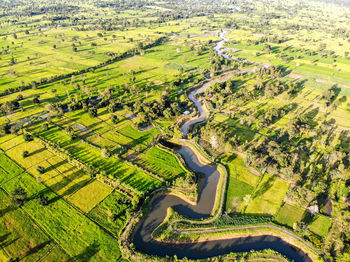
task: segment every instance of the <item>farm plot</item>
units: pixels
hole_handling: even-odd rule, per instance
[[[141,192],[154,188],[161,185],[160,181],[148,175],[125,163],[119,159],[112,157],[106,159],[101,156],[101,150],[91,147],[85,144],[80,144],[74,143],[69,148],[65,148],[69,151],[79,160],[84,163],[89,163],[100,170],[102,172],[117,179],[123,183]]]
[[[266,214],[275,215],[282,203],[282,202],[289,188],[289,184],[278,178],[267,174],[266,173],[253,193],[250,201],[246,208],[245,213],[259,214]]]
[[[137,144],[142,144],[146,145],[159,133],[158,129],[155,129],[155,128],[145,131],[140,131],[136,129],[130,125],[127,125],[117,130],[120,134],[133,140],[132,142],[132,146],[139,145]]]
[[[49,187],[55,192],[63,197],[68,196],[83,187],[90,180],[89,176],[59,157],[50,152],[46,148],[34,141],[21,143],[7,151],[6,154],[26,169],[28,173]],[[16,165],[13,161],[8,159],[8,164],[15,169]],[[14,176],[19,172],[23,171],[20,167],[17,173],[10,169],[12,177]],[[23,151],[28,151],[28,156],[25,157],[22,155]],[[1,156],[1,159],[6,159],[6,156]],[[6,170],[7,173],[10,173]]]
[[[61,196],[66,197],[72,194],[76,191],[83,187],[91,180],[90,176],[89,176],[68,163],[64,160],[56,156],[54,156],[46,161],[40,163],[40,165],[43,169],[43,173],[39,172],[36,166],[27,169],[28,174],[29,173],[49,187],[55,192]],[[62,173],[58,170],[66,170],[66,173]]]
[[[278,223],[289,226],[289,227],[293,228],[294,223],[295,223],[302,220],[305,214],[305,209],[285,203],[282,206],[275,217],[275,221]]]
[[[50,237],[47,236],[30,218],[24,211],[11,203],[7,195],[0,189],[0,208],[1,212],[0,221],[0,232],[1,236],[0,240],[0,244],[8,256],[13,259],[17,258],[22,261],[37,261],[47,253],[55,244]],[[9,259],[3,260],[0,258],[1,261],[6,261]]]
[[[88,212],[93,208],[100,202],[110,194],[113,190],[111,187],[104,184],[96,180],[94,180],[70,196],[68,197],[68,201],[85,212]]]
[[[23,208],[54,240],[60,244],[65,251],[75,259],[79,260],[104,261],[110,261],[116,259],[121,255],[118,246],[118,241],[108,234],[102,229],[63,200],[53,192],[42,184],[37,182],[34,178],[27,174],[24,174],[8,182],[3,187],[8,194],[16,188],[20,186],[28,193],[28,201],[24,204]],[[48,197],[50,203],[46,206],[41,206],[36,199],[39,194],[43,194]]]
[[[223,163],[228,167],[228,169],[230,176],[247,184],[253,187],[255,187],[257,184],[259,180],[259,176],[252,174],[245,163],[243,158],[234,154],[231,155],[228,155],[222,158]]]
[[[328,236],[327,235],[332,222],[330,218],[320,214],[318,214],[310,225],[309,229],[314,233],[322,237]]]
[[[34,141],[28,141],[30,142],[25,142],[18,145],[6,151],[6,153],[10,158],[14,160],[22,166],[27,169],[32,167],[36,167],[41,163],[52,157],[54,157],[54,155],[43,146]],[[28,154],[25,158],[22,154],[25,150],[29,153]]]
[[[125,195],[122,192],[115,190],[100,203],[89,212],[88,216],[96,221],[114,234],[118,235],[121,231],[124,225],[125,221],[127,217],[127,210],[130,209],[131,204],[131,200]]]
[[[4,154],[0,154],[0,184],[1,184],[10,179],[22,173],[24,170],[15,163]]]
[[[230,175],[228,179],[228,186],[226,194],[226,199],[225,208],[228,213],[235,212],[240,212],[243,202],[245,196],[249,195],[253,192],[254,188],[248,184],[237,179]]]
[[[154,146],[143,155],[141,155],[136,162],[146,169],[153,172],[162,177],[166,179],[172,179],[178,176],[183,175],[187,172],[183,169],[175,155],[165,151],[156,146]]]

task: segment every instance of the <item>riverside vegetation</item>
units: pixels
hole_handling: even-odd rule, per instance
[[[229,77],[211,85],[197,97],[209,113],[206,120],[191,127],[188,136],[191,146],[199,150],[208,163],[222,164],[227,172],[226,188],[221,187],[223,202],[213,211],[222,211],[217,218],[206,223],[191,223],[175,212],[152,234],[156,239],[193,241],[205,238],[212,239],[230,236],[236,227],[235,238],[240,235],[279,234],[271,228],[279,228],[302,240],[292,243],[316,254],[316,259],[332,261],[350,261],[350,133],[350,54],[350,7],[348,1],[275,1],[259,0],[215,1],[171,0],[95,1],[35,0],[31,2],[2,0],[0,19],[0,261],[124,261],[150,258],[123,244],[126,232],[142,211],[145,217],[155,192],[171,192],[193,202],[200,189],[202,175],[192,171],[176,150],[182,137],[181,125],[198,114],[198,109],[188,97],[190,91],[228,72]],[[208,260],[235,259],[245,261],[288,261],[287,257],[270,250],[226,254]],[[226,59],[212,50],[224,29],[227,40],[223,44],[223,53],[231,57]],[[175,259],[151,257],[151,260]]]

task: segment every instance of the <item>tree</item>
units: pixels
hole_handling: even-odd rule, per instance
[[[45,168],[41,166],[37,166],[37,170],[40,174],[44,174],[45,172]]]
[[[65,133],[69,135],[71,138],[71,139],[75,139],[76,137],[74,130],[71,126],[69,126],[65,128]]]
[[[117,124],[119,120],[117,116],[112,114],[111,116],[111,120],[113,124]]]
[[[17,204],[15,205],[22,206],[27,200],[27,192],[21,187],[17,187],[16,189],[11,192],[11,199],[12,203]]]
[[[33,141],[33,137],[29,134],[27,133],[25,134],[24,135],[24,140],[27,142]]]
[[[40,102],[40,98],[39,100],[40,96],[38,95],[36,95],[33,99],[33,103],[35,104],[39,104]]]
[[[93,118],[93,117],[97,117],[98,113],[97,115],[97,109],[95,108],[89,108],[88,111],[89,116]]]
[[[40,205],[45,206],[47,206],[49,204],[49,200],[48,197],[42,194],[40,194],[37,198]]]
[[[108,158],[112,156],[112,152],[107,148],[106,147],[102,149],[101,152],[101,156],[104,158]]]
[[[29,155],[29,152],[25,150],[25,151],[22,152],[22,157],[25,158]]]

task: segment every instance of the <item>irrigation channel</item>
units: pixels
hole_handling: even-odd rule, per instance
[[[268,234],[259,236],[239,237],[201,242],[175,243],[158,241],[152,237],[152,232],[163,222],[167,215],[167,209],[171,207],[182,215],[190,219],[197,220],[205,219],[210,217],[215,203],[216,192],[218,189],[220,174],[214,166],[202,164],[192,149],[186,146],[181,146],[177,151],[181,154],[187,164],[191,169],[204,175],[198,198],[197,205],[191,205],[181,198],[170,194],[164,194],[155,196],[151,204],[148,214],[141,219],[134,230],[133,235],[133,242],[137,251],[150,255],[162,257],[175,255],[179,258],[200,259],[227,254],[233,252],[246,252],[254,250],[272,249],[295,261],[311,261],[308,255],[297,248],[289,244],[280,238]],[[189,99],[193,101],[197,107],[200,115],[184,123],[181,129],[182,133],[186,137],[191,125],[205,120],[207,116],[207,112],[195,96],[217,81],[224,81],[225,77],[218,80],[212,80],[189,94]],[[228,59],[230,57],[222,53],[222,48],[223,44],[226,40],[224,31],[220,36],[222,40],[218,42],[215,48],[218,54],[223,56]]]

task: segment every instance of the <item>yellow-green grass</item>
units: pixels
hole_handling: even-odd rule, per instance
[[[113,189],[109,186],[96,180],[94,180],[73,194],[68,197],[68,201],[85,212],[88,212],[93,208],[113,191]]]
[[[0,82],[1,86],[6,88],[19,86],[22,81],[26,83],[46,77],[68,73],[99,64],[111,58],[107,56],[107,52],[122,53],[136,46],[137,41],[141,40],[145,43],[150,42],[145,39],[149,38],[151,42],[158,37],[155,33],[148,31],[136,29],[117,33],[118,37],[114,40],[112,36],[116,32],[103,32],[104,36],[99,38],[97,35],[98,31],[77,31],[66,28],[53,28],[43,33],[33,29],[29,35],[22,33],[17,33],[18,39],[14,39],[11,35],[0,39],[0,46],[10,46],[11,51],[7,54],[3,55],[3,63],[9,64],[12,55],[16,60],[16,64],[0,69],[0,73],[5,75]],[[72,46],[73,42],[77,47],[78,52],[74,52]],[[73,37],[77,37],[78,41],[74,41]],[[134,42],[130,42],[130,38],[134,38]],[[98,46],[90,46],[95,42]],[[9,69],[16,73],[8,72]],[[127,35],[126,39],[122,38]],[[56,44],[56,48],[52,47]]]
[[[8,139],[2,143],[1,144],[0,146],[2,150],[6,151],[17,146],[18,145],[24,143],[25,141],[23,137],[24,136],[12,136],[8,135],[3,137],[7,137]]]
[[[72,140],[71,137],[64,132],[58,127],[51,127],[47,130],[43,131],[40,125],[36,125],[36,126],[31,127],[30,131],[34,133],[35,134],[39,134],[40,136],[41,137],[48,141],[59,144],[62,147],[66,146],[70,144]]]
[[[70,257],[60,246],[56,245],[51,252],[46,255],[44,260],[46,261],[44,262],[54,262],[61,261],[59,262],[72,261],[69,259],[71,259]]]
[[[66,148],[76,158],[84,163],[88,163],[94,166],[108,175],[113,177],[130,186],[140,191],[146,191],[152,188],[157,187],[161,185],[160,181],[142,172],[118,159],[114,157],[111,157],[107,159],[101,156],[101,150],[91,147],[85,144],[75,143]]]
[[[133,142],[133,139],[130,138],[123,135],[122,135],[115,130],[112,130],[102,135],[102,137],[108,139],[121,145],[125,145],[130,144]]]
[[[330,218],[326,216],[319,214],[314,218],[314,219],[312,223],[310,224],[309,229],[314,233],[322,237],[328,236],[327,235],[332,222]]]
[[[284,199],[289,187],[288,183],[278,178],[278,177],[265,174],[259,184],[256,188],[253,193],[250,201],[245,209],[245,213],[258,214],[264,214],[275,215],[282,204],[283,199]]]
[[[118,246],[118,241],[108,234],[97,225],[72,207],[65,201],[49,189],[29,175],[25,173],[6,183],[3,187],[8,194],[16,188],[20,186],[27,192],[29,201],[24,204],[23,208],[50,236],[54,240],[59,243],[68,254],[77,258],[88,254],[92,257],[84,258],[92,261],[111,260],[116,259],[121,255]],[[49,205],[45,206],[41,206],[36,199],[38,194],[43,194],[49,198]]]
[[[242,207],[244,196],[249,195],[253,192],[254,188],[250,185],[239,180],[230,175],[229,174],[228,180],[226,196],[225,209],[228,213],[236,212],[240,212]]]
[[[0,145],[7,142],[12,139],[18,136],[15,134],[9,134],[7,135],[1,136],[0,139]],[[1,149],[3,148],[1,147],[0,147]]]
[[[149,170],[166,179],[172,179],[178,176],[184,175],[187,171],[183,169],[175,155],[160,148],[155,146],[150,149],[143,155],[139,156],[140,160],[137,161],[140,165]]]
[[[128,82],[127,74],[131,71],[135,71],[136,80],[135,84],[139,87],[146,87],[147,84],[151,84],[147,99],[160,97],[156,91],[162,89],[160,83],[167,83],[175,78],[179,73],[178,67],[184,67],[184,69],[209,68],[209,55],[207,51],[198,57],[193,55],[190,47],[172,42],[152,48],[143,55],[135,56],[122,60],[91,72],[85,73],[85,84],[83,84],[81,77],[76,77],[75,83],[84,86],[94,86],[92,90],[95,95],[99,95],[95,90],[117,85],[123,85]],[[60,81],[47,85],[38,90],[49,90],[53,88],[57,90],[57,94],[61,96],[65,96],[68,89],[71,95],[78,93],[69,82],[69,79],[67,85]],[[142,95],[134,93],[135,94],[128,94],[128,99],[139,100]],[[176,68],[168,65],[177,65]]]
[[[121,232],[125,223],[127,210],[130,209],[130,201],[127,196],[118,190],[114,190],[114,191],[88,213],[88,216],[102,225],[107,229],[113,233],[117,235]]]
[[[231,177],[241,181],[253,187],[255,187],[257,184],[259,180],[259,176],[256,175],[251,172],[250,171],[247,166],[243,158],[240,156],[234,154],[232,155],[227,155],[223,157],[222,158],[223,163],[228,167],[229,177]]]
[[[111,150],[112,151],[115,149],[120,147],[120,146],[117,142],[101,137],[103,136],[96,135],[98,136],[91,136],[87,138],[87,142],[88,141],[94,145],[99,147],[102,148],[107,148]],[[111,132],[113,132],[112,130]]]
[[[34,141],[29,141],[31,142],[22,142],[24,143],[18,145],[11,149],[6,151],[6,153],[10,158],[14,160],[22,166],[27,169],[32,167],[36,167],[41,163],[54,156],[55,155],[50,152],[43,146]],[[23,151],[28,151],[29,153],[28,157],[23,157],[22,154]]]
[[[0,231],[1,237],[0,242],[1,246],[9,257],[14,259],[18,258],[22,261],[37,261],[47,253],[55,245],[51,238],[46,235],[30,218],[24,211],[11,203],[9,197],[0,189],[0,208],[1,212],[0,221]],[[8,261],[8,259],[2,259],[0,254],[0,261]]]
[[[36,178],[41,181],[52,190],[61,196],[64,197],[68,196],[86,185],[90,181],[90,177],[58,157],[53,157],[48,160],[40,163],[40,164],[45,170],[45,174],[40,174],[37,170],[37,165],[27,169],[27,172]],[[67,166],[70,174],[62,174],[57,168],[60,166]],[[66,168],[62,167],[60,168]]]
[[[122,135],[127,137],[131,139],[133,139],[133,144],[142,144],[140,143],[146,144],[151,141],[153,137],[159,133],[158,129],[154,128],[151,129],[146,131],[140,131],[130,125],[128,125],[118,129],[118,133],[122,134]]]
[[[85,185],[90,179],[90,177],[62,159],[58,157],[46,149],[46,148],[34,141],[26,142],[24,142],[7,151],[6,154],[22,166],[27,169],[28,172],[49,187],[55,192],[59,194],[63,197],[70,195]],[[44,167],[45,171],[42,175],[37,171],[38,166]],[[21,153],[26,150],[29,152],[29,156],[24,158]]]
[[[9,259],[6,254],[5,254],[3,250],[0,250],[0,261],[7,261]]]
[[[277,223],[284,225],[286,225],[292,228],[295,223],[302,220],[305,214],[305,209],[304,209],[300,207],[284,203],[276,215],[274,219]]]
[[[0,184],[5,182],[14,177],[22,173],[24,170],[15,163],[4,154],[0,154]]]

